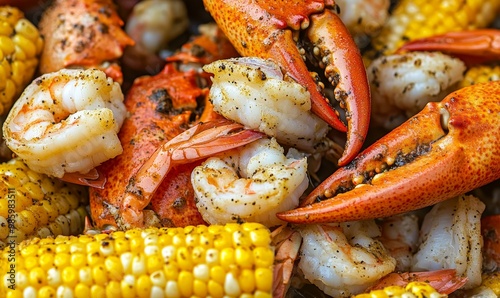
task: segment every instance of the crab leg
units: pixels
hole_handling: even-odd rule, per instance
[[[482,62],[494,61],[500,59],[500,30],[496,29],[477,29],[467,31],[451,32],[431,37],[419,39],[409,42],[402,46],[397,52],[414,51],[441,51],[450,54],[459,58],[470,65]]]
[[[241,125],[225,119],[219,119],[212,121],[199,124],[189,129],[167,142],[157,150],[153,154],[130,179],[126,189],[122,205],[122,212],[121,216],[125,226],[132,226],[137,227],[143,225],[143,216],[142,211],[149,203],[154,193],[170,169],[177,164],[184,164],[196,161],[224,151],[245,145],[262,137],[263,134],[255,131],[246,129]]]
[[[273,59],[289,76],[305,87],[311,93],[312,111],[334,128],[340,131],[347,131],[347,139],[345,151],[338,163],[344,165],[354,158],[361,148],[368,130],[370,111],[370,95],[364,66],[358,49],[348,31],[337,15],[330,10],[335,8],[333,1],[319,1],[299,0],[284,4],[280,1],[249,0],[245,1],[223,0],[204,0],[205,6],[241,56],[254,56]],[[347,128],[322,92],[326,85],[319,81],[319,75],[309,70],[304,61],[307,57],[308,63],[324,69],[324,74],[334,89],[334,93],[342,108],[346,108]],[[308,29],[303,31],[310,41],[301,38],[301,29]]]
[[[312,191],[300,208],[277,214],[278,218],[289,222],[300,223],[339,222],[384,217],[422,208],[469,191],[500,178],[500,82],[492,82],[463,88],[449,95],[441,103],[431,102],[423,110],[364,151],[346,167],[341,168]]]

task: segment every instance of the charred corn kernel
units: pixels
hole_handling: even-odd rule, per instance
[[[23,12],[16,8],[8,6],[0,6],[0,67],[3,71],[0,71],[0,115],[6,114],[16,98],[23,90],[32,79],[38,65],[39,59],[43,46],[43,40],[37,28],[25,18]]]
[[[31,171],[20,159],[12,159],[11,161],[0,164],[0,223],[7,223],[0,226],[0,248],[4,247],[10,240],[14,240],[18,243],[25,239],[35,237],[42,237],[60,235],[73,235],[80,234],[84,227],[84,219],[87,214],[85,207],[88,203],[88,195],[85,187],[71,184]]]
[[[44,239],[34,238],[24,241],[15,247],[14,252],[10,252],[8,247],[3,250],[0,256],[0,278],[8,287],[8,269],[12,263],[16,269],[16,286],[23,293],[42,290],[59,295],[71,293],[73,297],[150,297],[154,296],[185,297],[232,297],[244,294],[265,297],[271,297],[273,261],[257,262],[253,261],[255,255],[273,255],[274,251],[269,236],[270,232],[264,225],[244,223],[229,226],[226,230],[225,226],[208,227],[204,226],[192,226],[184,228],[152,228],[113,232],[109,234],[49,237]],[[217,248],[214,240],[209,247],[203,240],[211,237],[225,240],[217,245],[227,241],[227,247]],[[17,262],[8,262],[9,253],[14,253]],[[249,241],[251,232],[261,238]],[[195,263],[192,256],[196,254],[201,255]],[[0,287],[0,298],[7,294]],[[24,271],[24,277],[17,275]],[[258,230],[267,231],[254,233]],[[255,250],[261,251],[254,255]],[[20,262],[24,264],[21,270]]]
[[[388,20],[377,37],[372,40],[374,51],[370,52],[365,55],[365,62],[369,63],[369,60],[379,55],[387,55],[393,53],[406,42],[412,40],[431,36],[441,34],[452,31],[459,31],[487,27],[495,19],[497,11],[500,7],[500,0],[486,0],[482,1],[456,0],[443,1],[439,0],[400,0],[397,4]]]
[[[409,282],[405,287],[399,286],[389,286],[379,290],[373,290],[369,293],[365,293],[354,296],[354,298],[383,298],[387,297],[402,298],[406,297],[425,298],[433,298],[448,297],[444,294],[441,294],[434,289],[431,285],[425,282]]]
[[[460,87],[464,87],[472,85],[479,83],[483,83],[487,82],[500,80],[500,65],[479,65],[471,67],[467,70],[462,81],[460,83]]]

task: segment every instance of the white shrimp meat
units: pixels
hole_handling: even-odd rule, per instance
[[[123,102],[124,98],[119,84],[108,78],[104,72],[94,69],[83,70],[71,69],[63,69],[56,72],[46,74],[36,79],[27,87],[11,109],[3,126],[4,135],[7,146],[29,166],[32,170],[59,178],[63,177],[65,173],[80,173],[85,174],[103,162],[116,156],[122,152],[122,147],[117,134],[126,116],[126,109]]]
[[[389,17],[389,12],[390,0],[373,0],[369,1],[363,0],[336,0],[335,4],[339,6],[340,11],[339,16],[350,32],[358,45],[362,47],[366,45],[369,41],[369,37],[378,33]]]
[[[284,150],[273,138],[258,140],[240,148],[228,151],[219,156],[210,158],[192,171],[191,180],[195,194],[196,205],[204,220],[211,224],[224,224],[230,222],[256,221],[271,227],[283,223],[274,215],[278,212],[292,209],[298,206],[300,197],[308,187],[307,169],[307,160],[305,156],[293,148],[289,150],[285,157]]]
[[[395,270],[396,260],[390,256],[380,241],[374,239],[380,235],[380,231],[374,220],[316,225],[306,225],[298,227],[303,239],[298,267],[306,279],[315,285],[328,295],[335,297],[349,297],[363,292],[381,278]]]
[[[461,60],[438,52],[412,52],[407,54],[383,56],[373,61],[367,69],[367,74],[372,95],[372,118],[375,124],[389,129],[393,129],[423,109],[428,102],[441,100],[448,94],[458,88],[458,83],[462,80],[466,66]]]
[[[475,197],[463,195],[437,204],[431,210],[425,217],[420,232],[420,244],[417,252],[414,256],[412,262],[412,271],[420,271],[446,269],[456,269],[457,275],[462,276],[466,276],[468,280],[464,287],[466,289],[474,288],[481,284],[482,262],[482,248],[483,242],[480,227],[480,223],[481,215],[485,208],[485,204]]]
[[[396,270],[402,272],[410,271],[412,259],[418,245],[419,231],[419,226],[418,217],[412,213],[404,213],[385,218],[380,220],[379,224],[381,231],[381,237],[378,238],[383,244],[391,256],[395,258],[397,262],[396,266]]]
[[[311,107],[310,94],[304,87],[293,81],[286,81],[280,69],[273,61],[256,58],[235,58],[216,61],[203,67],[205,71],[214,74],[213,81],[209,96],[216,112],[227,118],[276,138],[279,143],[291,146],[303,151],[312,152],[317,144],[323,140],[329,129],[327,123],[322,120],[310,111]]]
[[[125,29],[127,33],[136,43],[133,47],[139,47],[149,53],[157,53],[161,50],[167,47],[169,42],[183,33],[189,27],[189,20],[187,14],[187,10],[183,1],[179,0],[145,0],[135,5],[126,25]]]

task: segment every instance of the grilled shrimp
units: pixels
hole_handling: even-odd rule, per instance
[[[326,123],[310,111],[311,107],[309,92],[300,84],[290,81],[286,81],[279,67],[271,61],[257,58],[235,58],[216,61],[203,67],[205,71],[214,74],[213,81],[209,96],[215,111],[227,118],[276,138],[279,143],[291,146],[303,151],[311,152],[324,138],[329,129]]]
[[[297,267],[303,272],[305,278],[329,295],[336,297],[348,297],[362,292],[384,276],[394,271],[396,264],[396,260],[390,256],[381,243],[374,239],[380,235],[380,231],[374,220],[316,225],[306,225],[297,227],[303,239],[300,251],[300,260]]]
[[[61,178],[68,173],[78,173],[85,174],[101,163],[116,156],[123,151],[117,135],[126,115],[126,110],[123,102],[124,98],[119,84],[106,76],[104,72],[94,69],[83,70],[71,69],[63,69],[57,72],[45,74],[35,80],[27,87],[11,109],[3,126],[3,132],[7,146],[29,166],[32,170],[56,177]]]
[[[278,212],[294,208],[298,205],[300,197],[306,189],[308,185],[306,157],[293,148],[288,151],[287,156],[284,155],[284,149],[273,139],[262,139],[239,148],[227,152],[217,157],[212,157],[193,170],[191,180],[196,195],[196,205],[204,220],[211,224],[218,224],[231,222],[254,221],[262,223],[270,227],[282,223],[274,214]]]
[[[389,129],[393,129],[418,112],[430,101],[440,101],[446,95],[455,90],[462,79],[466,66],[461,60],[438,52],[413,52],[404,54],[384,56],[374,60],[367,70],[367,75],[370,82],[370,87],[372,94],[372,118],[375,124]]]
[[[486,206],[480,200],[473,196],[461,196],[440,203],[434,206],[430,212],[425,216],[420,233],[420,244],[417,252],[414,256],[412,262],[412,270],[417,271],[447,269],[456,269],[457,275],[466,276],[468,280],[463,289],[468,289],[476,287],[481,284],[482,261],[482,248],[483,244],[480,225],[481,215]]]

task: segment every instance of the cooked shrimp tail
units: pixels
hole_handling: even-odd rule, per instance
[[[107,181],[106,177],[105,177],[95,168],[84,174],[78,173],[65,173],[61,180],[72,183],[77,184],[103,189]]]

